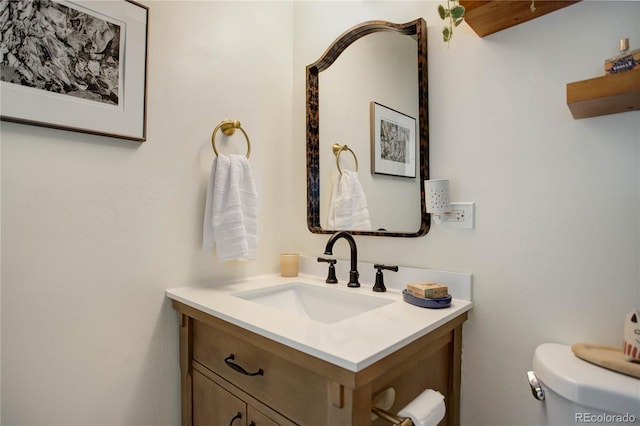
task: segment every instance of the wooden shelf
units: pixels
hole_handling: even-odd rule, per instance
[[[636,69],[567,84],[567,105],[576,119],[630,111],[640,110],[640,69]]]
[[[459,2],[466,9],[464,17],[468,25],[481,37],[483,37],[530,20],[534,19],[551,12],[571,5],[580,1],[556,1],[536,0],[535,5],[536,9],[534,13],[530,9],[531,1],[525,0],[518,0],[514,1],[504,0],[483,1],[461,0]]]

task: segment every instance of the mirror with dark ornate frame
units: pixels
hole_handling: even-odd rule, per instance
[[[307,167],[307,226],[312,233],[328,234],[337,231],[321,224],[321,179],[326,192],[331,183],[324,174],[321,178],[320,157],[327,155],[324,151],[330,151],[332,143],[324,139],[321,145],[320,132],[320,73],[331,67],[344,51],[356,41],[368,35],[376,33],[392,33],[415,40],[415,53],[417,59],[412,66],[417,66],[417,131],[417,167],[419,172],[410,197],[413,203],[411,210],[420,210],[412,213],[416,215],[416,229],[390,228],[371,230],[348,229],[355,235],[366,235],[404,237],[416,237],[425,235],[429,231],[430,218],[426,211],[424,192],[424,180],[429,178],[428,148],[429,144],[428,109],[427,37],[426,23],[422,18],[400,24],[383,21],[367,21],[348,30],[338,37],[326,50],[318,60],[306,67],[306,145]],[[360,169],[369,163],[370,152],[361,152]],[[408,180],[403,178],[375,175],[379,180],[379,188],[383,188],[381,179]],[[401,210],[412,203],[394,206]],[[393,191],[379,189],[388,193]]]

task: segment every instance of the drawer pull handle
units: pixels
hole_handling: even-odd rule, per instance
[[[231,420],[229,424],[229,426],[232,426],[235,421],[241,419],[242,419],[242,415],[239,411]]]
[[[254,373],[249,372],[245,369],[239,365],[233,362],[234,358],[234,354],[231,354],[223,360],[230,367],[234,370],[240,373],[245,375],[250,376],[264,375],[264,371],[260,368],[257,372],[252,372]]]

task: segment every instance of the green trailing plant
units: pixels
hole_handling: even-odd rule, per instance
[[[442,4],[438,5],[438,12],[441,19],[445,21],[445,25],[443,28],[442,33],[444,42],[449,43],[453,35],[453,29],[459,25],[464,21],[464,16],[465,10],[464,6],[460,5],[458,0],[447,0],[446,9]]]

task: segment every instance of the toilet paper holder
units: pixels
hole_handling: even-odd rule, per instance
[[[389,422],[392,424],[400,426],[414,426],[413,422],[410,418],[400,417],[380,408],[374,406],[371,411],[376,415],[384,420]]]

